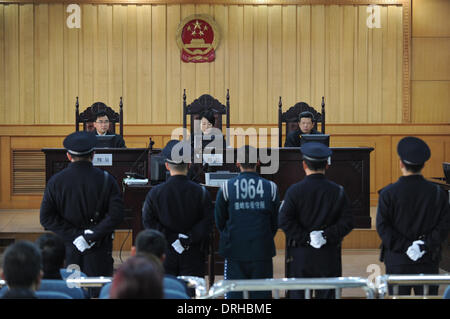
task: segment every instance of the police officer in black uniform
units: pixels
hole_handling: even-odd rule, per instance
[[[441,244],[446,240],[450,225],[450,209],[447,195],[440,187],[426,180],[421,174],[424,164],[431,156],[430,149],[424,141],[415,137],[405,137],[398,143],[397,150],[400,160],[400,167],[402,175],[397,182],[387,186],[380,191],[376,223],[376,227],[379,235],[382,240],[382,246],[381,261],[385,262],[387,274],[438,274],[441,251]],[[411,293],[412,286],[399,286],[399,295],[407,295]],[[423,295],[423,286],[414,286],[415,295]],[[438,286],[431,286],[429,293],[437,295]],[[388,288],[392,295],[392,287]]]
[[[66,252],[66,265],[77,264],[87,276],[113,276],[112,241],[113,231],[122,223],[124,216],[124,206],[122,197],[116,180],[107,173],[93,166],[92,161],[94,153],[94,148],[97,142],[94,134],[86,132],[75,132],[66,137],[63,144],[67,151],[67,156],[71,163],[67,168],[51,177],[46,186],[40,210],[40,222],[43,227],[55,233],[64,240]]]
[[[279,227],[285,232],[287,245],[286,258],[286,276],[300,278],[323,277],[338,277],[342,275],[341,254],[341,243],[343,239],[353,228],[353,218],[351,213],[349,200],[342,186],[328,180],[325,176],[325,171],[328,166],[327,159],[331,156],[332,152],[327,146],[314,142],[305,143],[301,148],[303,155],[303,166],[306,176],[303,180],[289,187],[285,195],[279,214]],[[334,298],[334,290],[315,290],[315,298]],[[289,291],[290,298],[304,298],[304,291]]]
[[[284,147],[301,147],[301,138],[302,134],[320,134],[314,127],[314,115],[308,111],[304,111],[299,114],[299,129],[289,133],[286,138],[285,142]]]
[[[166,167],[171,174],[167,181],[152,188],[147,195],[142,210],[143,225],[145,229],[155,229],[161,231],[165,236],[169,244],[166,253],[166,258],[164,262],[165,273],[175,276],[183,275],[204,277],[205,273],[205,261],[208,239],[212,231],[214,207],[209,194],[206,188],[188,179],[187,175],[189,163],[191,158],[191,150],[190,143],[171,140],[162,151],[162,155],[166,158]]]
[[[257,162],[256,149],[247,145],[242,149],[245,153],[245,158],[239,159],[239,149],[237,165],[241,173],[236,177],[228,180],[218,192],[215,207],[215,219],[217,227],[220,232],[219,254],[225,257],[225,271],[224,276],[225,280],[242,279],[260,279],[273,277],[273,267],[272,258],[276,253],[274,239],[277,229],[278,210],[280,203],[276,184],[259,176],[257,172]],[[250,292],[250,298],[271,298],[271,291],[266,292]],[[242,298],[242,292],[227,293],[227,298]],[[251,153],[253,153],[253,162]]]

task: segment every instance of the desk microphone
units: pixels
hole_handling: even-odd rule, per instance
[[[208,171],[209,165],[208,163],[205,163],[201,165],[201,171],[200,169],[198,170],[197,171],[194,176],[190,178],[191,180],[196,182],[198,177],[199,177],[201,173],[204,173]]]
[[[154,141],[150,140],[152,139],[150,138],[149,146],[140,154],[133,164],[128,172],[125,172],[125,175],[130,178],[141,179],[145,179],[145,176],[142,175],[134,171],[139,161],[141,160],[142,156],[148,152],[151,152],[152,148],[153,144],[154,146]]]

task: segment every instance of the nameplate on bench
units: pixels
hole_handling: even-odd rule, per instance
[[[96,166],[111,166],[113,165],[112,154],[100,154],[96,153],[94,156],[93,161],[93,165]]]

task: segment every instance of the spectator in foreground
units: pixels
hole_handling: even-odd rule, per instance
[[[4,255],[3,264],[3,271],[1,276],[6,282],[9,288],[9,290],[1,297],[4,299],[37,299],[35,292],[39,287],[42,276],[41,267],[41,253],[35,244],[27,241],[18,241],[7,248]]]
[[[156,257],[139,257],[135,256],[128,259],[121,266],[114,275],[110,292],[110,299],[163,299],[163,282],[164,272],[160,262]]]
[[[164,235],[160,231],[153,229],[147,229],[140,232],[139,233],[136,238],[135,246],[132,247],[131,252],[131,256],[139,256],[146,257],[150,255],[157,257],[163,264],[166,257],[165,252],[167,249],[167,242]],[[187,298],[189,298],[188,294],[188,290],[184,281],[178,279],[174,276],[169,274],[164,274],[164,291],[169,290],[174,290],[178,292]],[[191,295],[193,295],[195,291],[190,291]]]
[[[61,268],[64,268],[65,254],[65,248],[64,243],[61,238],[56,235],[52,233],[45,233],[36,240],[36,244],[41,251],[42,261],[43,279],[57,279],[61,280],[62,278],[60,271]]]

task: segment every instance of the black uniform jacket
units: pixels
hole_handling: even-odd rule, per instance
[[[156,229],[164,233],[168,242],[171,243],[178,238],[179,233],[188,235],[192,244],[198,244],[207,239],[212,229],[214,218],[213,213],[214,209],[209,192],[205,188],[190,180],[185,175],[177,175],[169,177],[167,181],[152,188],[147,195],[142,210],[142,217],[144,228],[149,228]]]
[[[97,203],[101,195],[104,179],[104,175],[103,171],[93,166],[91,162],[85,161],[71,162],[68,167],[50,178],[45,189],[40,211],[40,221],[43,227],[55,233],[67,242],[71,242],[78,236],[83,234],[84,230],[89,229],[95,233],[89,236],[89,241],[97,241],[112,233],[116,227],[120,225],[124,217],[124,206],[122,197],[117,183],[113,176],[108,174],[106,193],[100,210],[101,216],[95,220],[94,215],[97,207]]]
[[[292,267],[287,268],[287,276],[298,276],[299,272],[303,275],[307,274],[317,276],[341,276],[341,241],[353,228],[353,218],[350,208],[349,200],[342,186],[330,181],[322,174],[313,174],[305,177],[302,181],[291,186],[286,193],[279,214],[279,227],[286,233],[287,251],[287,257],[293,257]],[[315,230],[324,230],[323,235],[327,243],[319,249],[310,246],[310,232]]]
[[[323,174],[313,174],[305,177],[302,181],[290,186],[285,195],[279,214],[279,226],[286,234],[288,240],[295,240],[295,246],[309,246],[310,232],[316,230],[324,230],[323,234],[327,241],[325,246],[330,245],[336,246],[340,244],[342,240],[353,228],[353,218],[350,209],[349,199],[343,190],[340,185],[328,180]],[[340,192],[343,192],[340,199]]]
[[[392,265],[438,262],[440,258],[440,246],[447,237],[450,221],[450,209],[447,195],[440,187],[428,181],[421,175],[401,176],[398,181],[386,187],[380,192],[376,222],[377,231],[382,241],[385,262]],[[413,241],[423,239],[426,246],[422,248],[427,252],[420,259],[414,262],[405,253]]]

